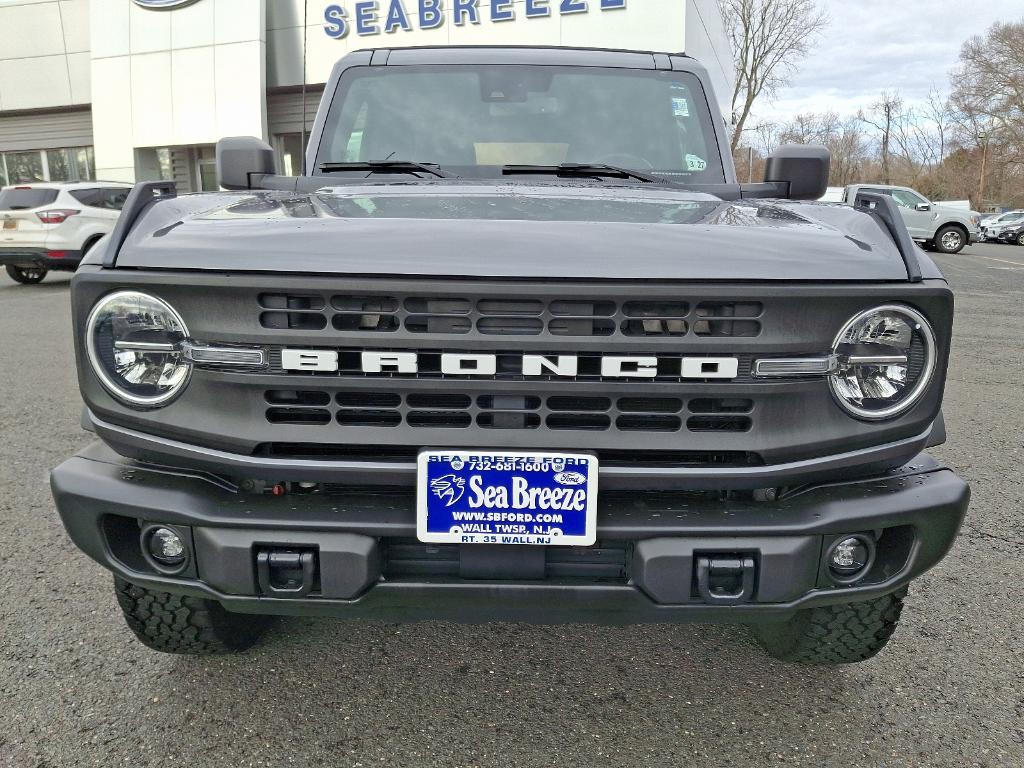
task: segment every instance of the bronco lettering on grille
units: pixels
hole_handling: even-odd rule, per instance
[[[415,352],[363,351],[360,356],[362,373],[373,374],[419,374],[419,356]],[[601,376],[605,378],[656,378],[661,358],[654,356],[633,356],[609,355],[601,358]],[[697,356],[681,358],[681,377],[692,379],[732,379],[738,376],[739,362],[736,357],[716,357]],[[440,357],[440,372],[451,375],[496,376],[499,356],[492,354],[442,353]],[[572,378],[579,373],[579,357],[574,355],[555,355],[551,356],[524,354],[521,359],[520,371],[523,376],[549,376]],[[281,363],[283,370],[331,372],[339,371],[339,353],[333,350],[286,349],[282,351]]]

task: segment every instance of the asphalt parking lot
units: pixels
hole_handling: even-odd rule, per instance
[[[159,655],[136,643],[120,618],[108,574],[72,547],[57,518],[47,486],[47,471],[89,439],[78,427],[80,404],[73,367],[67,276],[51,276],[41,286],[20,286],[0,277],[0,766],[389,766],[716,766],[777,764],[819,766],[1024,766],[1024,534],[1021,529],[1024,491],[1024,247],[985,245],[939,260],[958,295],[958,318],[945,410],[951,442],[934,452],[974,485],[973,509],[950,557],[913,586],[902,624],[888,650],[869,663],[837,669],[791,667],[768,660],[737,626],[546,627],[433,623],[405,625],[294,619],[280,622],[256,649],[234,658],[197,659]]]

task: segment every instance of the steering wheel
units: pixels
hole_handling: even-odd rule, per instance
[[[654,165],[649,161],[641,156],[624,153],[617,153],[608,155],[598,158],[595,162],[598,164],[610,165],[633,170],[654,170]]]

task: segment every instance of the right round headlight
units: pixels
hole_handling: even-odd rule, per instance
[[[92,310],[87,321],[85,343],[91,365],[104,387],[120,401],[136,407],[156,407],[167,403],[186,386],[191,372],[191,363],[185,358],[182,343],[188,336],[188,330],[178,313],[164,301],[148,294],[127,290],[116,292],[102,298]]]
[[[905,305],[886,305],[862,312],[851,319],[836,338],[833,350],[837,367],[830,377],[830,386],[838,403],[851,414],[862,419],[879,420],[893,418],[909,410],[924,394],[932,380],[936,366],[936,342],[933,329],[921,313]]]

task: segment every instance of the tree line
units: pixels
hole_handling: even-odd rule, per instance
[[[765,120],[750,124],[754,104],[763,96],[769,96],[790,80],[800,60],[805,57],[829,19],[812,0],[720,0],[735,52],[737,85],[733,97],[733,153],[739,179],[761,179],[765,156],[783,143],[823,143],[832,152],[831,187],[857,183],[886,183],[913,187],[933,200],[969,200],[976,211],[998,207],[1024,207],[1024,20],[995,24],[984,34],[965,41],[947,91],[933,90],[923,103],[909,103],[896,91],[881,92],[873,103],[854,114],[828,112],[799,114],[784,122]]]

